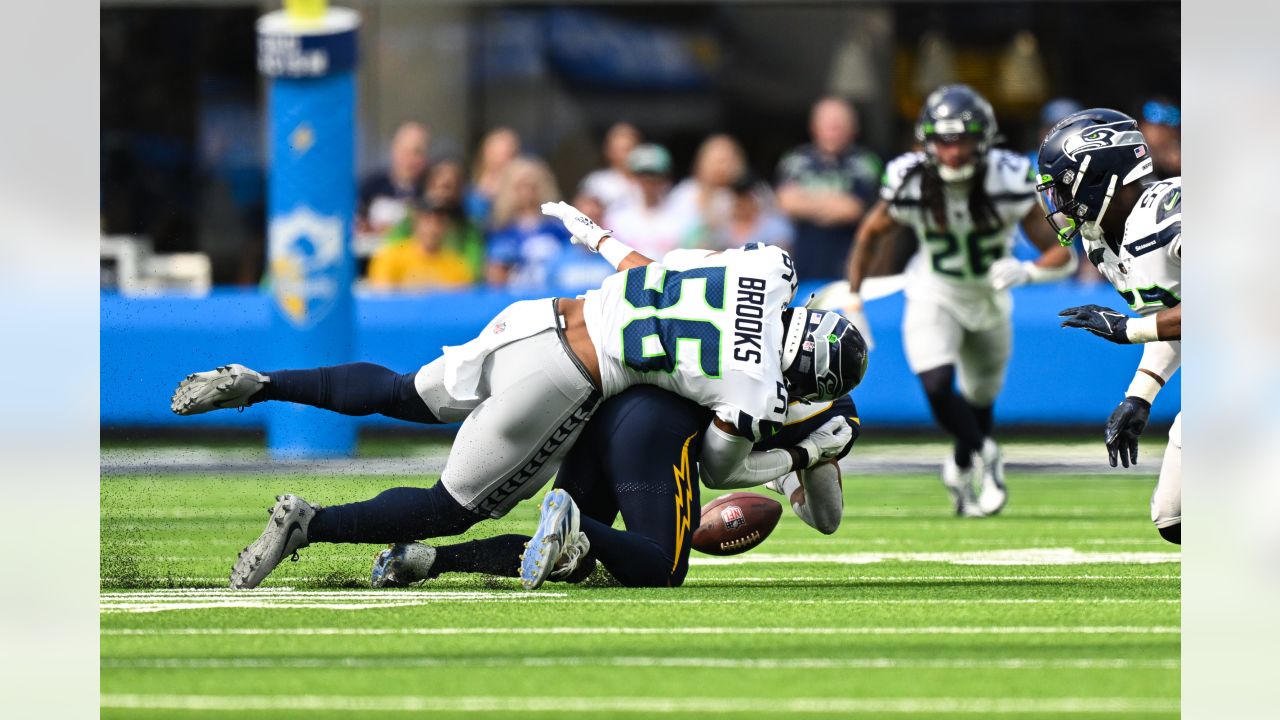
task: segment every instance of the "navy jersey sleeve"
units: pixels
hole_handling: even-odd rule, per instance
[[[860,421],[855,404],[849,394],[839,398],[815,414],[801,417],[791,420],[789,411],[788,423],[783,426],[779,432],[759,442],[754,446],[755,450],[783,449],[795,446],[832,417],[843,416],[849,420],[853,431],[853,437],[849,444],[840,454],[841,459],[847,454],[860,434]]]

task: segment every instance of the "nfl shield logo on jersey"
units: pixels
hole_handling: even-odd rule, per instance
[[[745,523],[745,516],[741,509],[735,505],[730,505],[720,510],[722,521],[725,529],[735,529]]]

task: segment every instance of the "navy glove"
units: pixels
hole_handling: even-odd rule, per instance
[[[1129,396],[1122,401],[1111,414],[1106,424],[1104,437],[1108,452],[1111,467],[1117,467],[1117,456],[1125,468],[1137,463],[1138,438],[1147,426],[1151,404],[1140,397]]]
[[[1059,317],[1067,318],[1061,323],[1062,327],[1082,328],[1098,336],[1118,344],[1130,344],[1127,333],[1128,316],[1098,305],[1086,305],[1066,309],[1060,312]]]

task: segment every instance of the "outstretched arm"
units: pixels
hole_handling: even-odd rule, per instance
[[[1160,311],[1153,315],[1135,318],[1102,306],[1090,304],[1066,309],[1058,313],[1063,319],[1061,327],[1071,327],[1084,329],[1111,342],[1119,344],[1134,344],[1164,341],[1181,341],[1181,304]]]
[[[611,235],[609,231],[602,228],[572,205],[562,202],[544,203],[541,207],[543,214],[558,218],[570,233],[574,243],[583,245],[593,252],[601,254],[613,267],[620,271],[651,264],[653,260],[641,254]]]
[[[889,203],[881,199],[869,212],[856,232],[853,251],[850,256],[847,272],[850,292],[856,297],[879,244],[897,228],[898,224],[889,213]],[[859,310],[862,304],[859,298],[857,305]]]
[[[1021,226],[1028,239],[1042,254],[1034,261],[1024,261],[1012,257],[1002,258],[993,263],[989,273],[994,287],[999,290],[1025,284],[1050,282],[1072,276],[1078,268],[1078,258],[1071,248],[1060,244],[1036,206],[1033,206],[1022,219]]]

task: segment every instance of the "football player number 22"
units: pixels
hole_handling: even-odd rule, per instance
[[[680,272],[666,272],[659,289],[646,287],[647,267],[637,267],[627,271],[625,298],[634,309],[654,308],[655,314],[631,320],[622,330],[623,359],[627,366],[642,372],[674,372],[677,363],[680,341],[697,343],[701,370],[708,377],[721,377],[720,354],[721,332],[715,323],[705,320],[660,316],[658,312],[670,308],[680,302],[685,282],[700,279],[705,281],[703,299],[710,308],[723,311],[724,307],[725,285],[725,267],[703,267]],[[646,344],[645,339],[656,336],[657,342]]]

